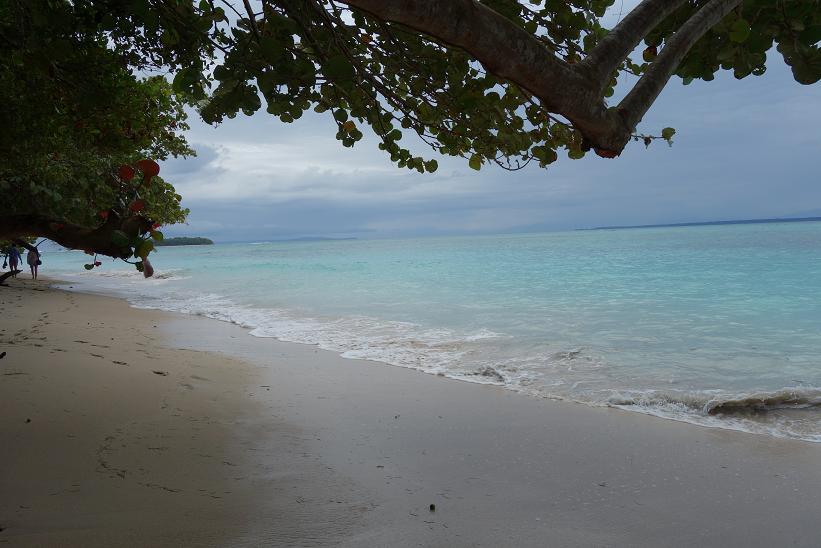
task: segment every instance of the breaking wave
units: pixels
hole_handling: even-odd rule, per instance
[[[821,417],[817,414],[821,404],[821,387],[797,387],[785,387],[779,390],[734,394],[716,390],[710,391],[674,392],[650,391],[626,395],[622,393],[614,394],[606,401],[606,405],[657,416],[712,427],[716,427],[821,443]]]
[[[259,308],[240,305],[218,294],[203,294],[185,299],[139,297],[129,296],[129,301],[137,308],[158,309],[206,317],[232,323],[249,329],[252,336],[313,345],[335,352],[346,358],[378,361],[398,366],[467,379],[473,374],[464,364],[472,361],[467,356],[480,352],[485,341],[503,336],[487,329],[464,333],[449,329],[431,329],[411,322],[391,321],[366,316],[346,317],[324,317],[303,315],[286,309]]]

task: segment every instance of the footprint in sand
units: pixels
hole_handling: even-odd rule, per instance
[[[128,365],[127,362],[122,361],[112,360],[112,363],[120,365]]]

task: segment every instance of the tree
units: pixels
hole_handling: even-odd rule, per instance
[[[18,93],[32,76],[12,63],[20,56],[39,52],[34,68],[48,93],[56,94],[67,112],[98,111],[88,131],[108,127],[111,132],[84,140],[75,136],[76,113],[57,122],[32,106],[38,134],[63,135],[61,143],[46,144],[32,158],[48,159],[48,148],[82,146],[92,157],[122,134],[129,145],[110,156],[110,167],[151,152],[155,157],[186,152],[178,136],[164,125],[171,119],[181,127],[180,100],[192,105],[206,122],[215,124],[241,113],[249,115],[263,108],[287,124],[301,117],[308,110],[330,113],[337,126],[336,138],[349,148],[362,139],[366,125],[379,138],[379,145],[399,167],[432,172],[438,163],[411,152],[403,131],[414,134],[440,154],[464,157],[474,170],[491,161],[512,170],[534,161],[543,167],[557,160],[560,151],[577,160],[591,150],[604,157],[617,157],[630,140],[672,139],[675,130],[666,127],[650,135],[637,133],[637,125],[671,78],[712,80],[718,70],[732,70],[737,79],[764,73],[771,48],[775,47],[800,84],[813,84],[821,78],[821,10],[815,0],[643,0],[610,30],[600,24],[614,0],[205,0],[18,0],[9,2],[2,12],[3,89]],[[61,185],[29,164],[20,168],[27,178],[51,189]],[[127,120],[144,111],[143,136],[135,140],[134,131],[116,131]],[[143,111],[133,102],[117,103],[122,96],[163,99],[156,108]],[[67,86],[50,84],[51,71],[67,82],[89,82],[64,96]],[[161,80],[136,77],[155,70],[169,74],[174,97]],[[73,212],[90,224],[96,210],[80,202]],[[624,99],[613,105],[607,103],[617,85],[631,87]],[[94,190],[103,186],[102,167],[86,179]],[[110,104],[84,100],[89,94],[99,98],[103,89]],[[90,59],[96,71],[84,71],[83,64]],[[167,212],[172,220],[180,216],[173,206]],[[67,211],[57,201],[54,212]]]
[[[111,51],[100,35],[86,32],[59,2],[4,3],[0,10],[0,88],[4,107],[0,112],[0,148],[2,152],[0,175],[0,238],[31,248],[24,236],[44,236],[65,246],[125,259],[134,256],[139,264],[152,249],[151,233],[158,223],[180,222],[187,214],[172,186],[157,176],[158,165],[152,160],[193,153],[178,132],[186,128],[182,103],[175,98],[167,81],[159,76],[138,78],[125,67],[121,56]],[[162,238],[155,230],[152,237]]]
[[[636,127],[670,78],[712,80],[717,70],[731,70],[738,79],[765,72],[768,52],[774,44],[800,84],[812,84],[821,79],[821,11],[816,0],[643,0],[612,29],[604,29],[599,22],[614,0],[450,0],[428,1],[382,0],[244,0],[239,10],[229,2],[200,2],[191,17],[211,20],[207,38],[221,54],[206,71],[192,65],[176,73],[175,86],[201,99],[201,116],[208,122],[261,109],[263,96],[268,112],[289,123],[309,109],[331,112],[338,127],[337,138],[347,147],[362,139],[361,127],[368,125],[380,139],[380,145],[399,166],[424,171],[436,170],[436,161],[425,161],[400,144],[405,129],[414,133],[443,155],[464,156],[476,170],[489,160],[514,169],[536,159],[543,166],[554,162],[562,149],[572,158],[580,158],[591,148],[604,157],[616,157],[631,139],[647,141],[655,136],[636,134]],[[616,105],[607,104],[617,83],[636,79],[627,96]],[[662,128],[655,137],[671,140],[674,130]],[[641,60],[633,58],[641,41],[645,44]]]

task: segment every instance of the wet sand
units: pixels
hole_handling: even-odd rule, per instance
[[[62,292],[20,283],[0,290],[0,351],[9,352],[0,362],[0,528],[0,541],[16,546],[689,546],[817,546],[821,530],[821,445],[693,426],[622,411],[526,397],[497,387],[470,384],[362,360],[348,360],[313,347],[251,337],[245,329],[213,320],[134,309],[116,299]]]

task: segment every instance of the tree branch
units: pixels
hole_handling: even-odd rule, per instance
[[[601,40],[585,59],[579,65],[590,71],[591,75],[599,84],[600,92],[605,89],[612,75],[648,33],[669,15],[689,0],[644,0],[636,7],[615,27],[605,36]]]
[[[565,116],[598,149],[609,152],[609,156],[617,156],[629,139],[630,133],[617,113],[608,110],[596,82],[590,79],[588,70],[582,70],[559,59],[537,38],[493,10],[473,0],[428,1],[424,0],[339,0],[343,3],[366,12],[380,20],[398,23],[422,32],[452,46],[461,48],[480,61],[487,71],[502,79],[509,80],[538,98],[545,109]]]
[[[33,251],[38,252],[37,247],[31,244],[30,244],[23,239],[18,238],[13,240],[13,242],[29,251]]]
[[[122,219],[111,213],[108,220],[100,227],[92,229],[34,214],[7,215],[0,218],[0,239],[17,240],[21,238],[35,236],[47,238],[67,248],[90,251],[115,258],[129,258],[130,250],[114,244],[111,238],[114,230],[121,230],[129,237],[143,233],[149,229],[151,222],[143,217],[133,216]]]
[[[636,127],[675,71],[684,57],[698,40],[710,29],[742,2],[742,0],[711,0],[685,23],[667,42],[654,62],[619,105],[618,109],[631,131]]]
[[[581,83],[579,78],[568,64],[554,55],[525,31],[491,9],[472,0],[451,0],[443,2],[434,2],[423,0],[340,0],[344,3],[368,12],[385,21],[400,23],[470,52],[495,75],[515,81],[517,75],[541,73],[540,79],[533,76],[521,79],[529,83],[526,88],[539,88],[541,82],[574,81]],[[549,106],[560,109],[564,101],[559,98]],[[555,93],[542,93],[549,97]],[[531,89],[537,96],[536,89]]]
[[[251,29],[257,41],[260,41],[260,36],[256,21],[256,18],[253,10],[250,4],[249,0],[242,0],[248,16]]]

